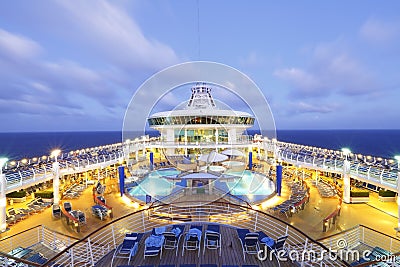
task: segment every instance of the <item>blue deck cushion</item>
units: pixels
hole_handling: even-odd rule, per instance
[[[244,242],[245,238],[248,233],[249,233],[251,232],[247,229],[237,229],[238,236],[241,241]]]
[[[40,264],[45,264],[43,263],[47,262],[47,259],[40,254],[41,253],[37,253],[33,255],[28,258],[27,260],[32,262]]]
[[[198,240],[202,239],[201,238],[202,232],[200,229],[196,228],[192,228],[190,229],[189,230],[187,237],[186,235],[186,240],[189,240],[193,238],[193,237],[197,239]]]
[[[132,233],[130,234],[126,234],[126,235],[123,241],[122,246],[120,251],[130,251],[132,249],[136,242],[139,242],[139,235],[136,233]]]
[[[273,246],[275,242],[274,239],[273,239],[269,237],[262,231],[258,231],[257,233],[259,234],[259,242],[264,245],[266,245],[270,247],[272,247]]]
[[[21,251],[13,255],[14,257],[21,258],[27,255],[32,252],[32,249],[28,248],[24,249]]]
[[[20,247],[18,247],[14,249],[7,253],[10,255],[14,255],[24,250],[24,248],[19,246]]]
[[[214,224],[210,224],[207,226],[207,230],[205,231],[210,232],[220,233],[220,225]]]

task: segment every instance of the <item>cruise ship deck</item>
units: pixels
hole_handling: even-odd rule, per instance
[[[333,150],[283,142],[261,135],[247,135],[246,130],[254,126],[257,115],[241,111],[228,110],[226,105],[218,106],[211,95],[211,87],[203,82],[196,82],[191,89],[191,96],[188,102],[171,111],[155,112],[146,118],[149,127],[159,131],[160,137],[151,137],[147,135],[126,138],[131,129],[124,129],[123,143],[114,144],[68,152],[55,150],[52,155],[1,163],[0,221],[1,225],[0,258],[3,266],[161,266],[169,265],[187,267],[260,266],[395,266],[399,264],[400,240],[396,237],[400,230],[399,207],[395,201],[398,194],[400,178],[400,158],[386,159],[355,154],[348,149]],[[175,240],[173,250],[166,250],[168,238]],[[138,113],[134,104],[127,109],[136,117]],[[353,252],[359,256],[350,258],[345,252]],[[266,116],[258,116],[260,126]],[[271,256],[264,260],[262,256],[266,252]]]

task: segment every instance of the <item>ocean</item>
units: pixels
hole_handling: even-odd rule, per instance
[[[400,155],[400,130],[281,130],[277,132],[277,140],[282,141],[338,150],[344,147],[350,148],[353,153],[391,158],[395,155]],[[63,151],[70,151],[85,148],[121,142],[122,136],[121,132],[117,131],[111,131],[109,132],[59,132],[27,133],[0,133],[0,156],[4,156],[12,160],[27,158],[37,157],[50,154],[53,149],[59,148]]]

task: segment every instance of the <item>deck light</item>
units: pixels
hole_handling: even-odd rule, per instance
[[[349,155],[351,152],[352,151],[348,148],[342,148],[341,150],[345,156]]]
[[[55,162],[57,162],[57,157],[60,155],[61,151],[60,149],[56,149],[52,151],[50,156],[55,158]]]
[[[348,155],[350,155],[351,151],[349,148],[342,148],[341,150],[344,156],[345,156],[345,160],[349,159],[348,158]]]

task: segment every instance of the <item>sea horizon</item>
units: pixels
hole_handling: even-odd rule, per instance
[[[350,148],[353,153],[368,155],[386,158],[391,158],[400,153],[400,129],[321,129],[287,130],[277,130],[277,139],[280,141],[337,150],[339,150],[344,147]],[[7,157],[11,160],[15,160],[26,158],[39,157],[45,155],[49,155],[53,149],[58,148],[64,151],[69,151],[121,142],[122,140],[122,131],[50,131],[44,132],[40,131],[22,132],[0,132],[0,155]],[[157,136],[158,131],[149,131],[150,136]],[[247,132],[252,135],[257,132],[251,130]]]

